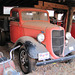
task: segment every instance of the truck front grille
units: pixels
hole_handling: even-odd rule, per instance
[[[64,46],[64,30],[53,30],[52,33],[52,45],[53,51],[55,55],[60,56],[62,54]]]

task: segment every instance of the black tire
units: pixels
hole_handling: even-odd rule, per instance
[[[64,61],[60,62],[62,63],[67,63],[65,64],[69,63],[69,64],[74,60],[72,59]],[[68,53],[70,54],[66,55],[66,57],[69,56],[74,55],[72,53]]]
[[[26,74],[27,74],[33,70],[35,70],[35,66],[36,60],[29,57],[28,54],[28,53],[24,46],[21,46],[20,50],[19,51],[19,57],[20,67],[22,71]]]
[[[69,64],[74,60],[72,59],[68,60],[64,63],[69,63]],[[74,54],[70,53],[66,56],[70,56]]]
[[[6,42],[6,39],[5,32],[0,32],[0,46],[4,46]]]

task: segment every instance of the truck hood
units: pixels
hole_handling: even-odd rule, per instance
[[[61,27],[54,24],[52,24],[48,22],[40,22],[34,21],[36,22],[32,21],[34,22],[27,22],[23,23],[23,27],[34,29],[46,31],[45,30],[48,28],[52,29],[50,28]]]

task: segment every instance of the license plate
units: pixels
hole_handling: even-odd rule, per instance
[[[40,53],[38,54],[38,58],[39,62],[41,60],[49,59],[49,52],[44,52],[46,53]]]

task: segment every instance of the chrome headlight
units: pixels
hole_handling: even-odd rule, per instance
[[[69,39],[71,38],[71,33],[69,32],[66,33],[66,38]]]
[[[43,42],[45,38],[44,34],[40,33],[37,37],[37,39],[39,42]]]

